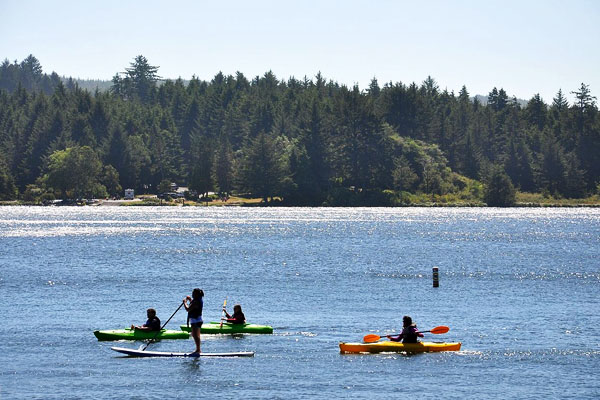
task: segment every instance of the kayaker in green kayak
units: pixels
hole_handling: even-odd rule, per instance
[[[159,331],[161,328],[161,323],[160,319],[156,315],[156,310],[152,308],[147,308],[147,322],[140,326],[131,325],[131,330],[155,331]]]
[[[403,328],[402,332],[398,335],[387,335],[387,338],[394,342],[411,343],[418,343],[418,337],[424,337],[423,333],[419,332],[415,323],[414,325],[410,316],[403,316]]]
[[[201,327],[203,323],[202,317],[203,303],[203,298],[204,294],[202,290],[198,288],[194,288],[191,297],[187,296],[183,300],[183,304],[188,314],[187,324],[191,326],[192,330],[191,331],[196,346],[195,353],[200,353],[200,349],[201,341],[200,337]]]
[[[244,324],[246,320],[244,315],[240,304],[236,304],[233,308],[233,315],[230,315],[225,309],[223,310],[225,313],[227,318],[226,319],[227,322],[233,324]]]

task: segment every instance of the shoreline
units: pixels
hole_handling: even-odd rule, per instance
[[[159,204],[153,203],[144,203],[142,199],[134,200],[100,200],[91,204],[45,204],[25,203],[17,200],[13,201],[1,201],[0,206],[49,207],[254,207],[277,208],[281,207],[298,208],[600,208],[600,203],[576,204],[548,203],[518,203],[512,206],[504,207],[490,207],[483,203],[479,204],[475,203],[420,203],[392,206],[371,206],[367,205],[357,206],[330,206],[326,205],[316,206],[299,206],[275,204],[268,204],[253,202],[247,202],[217,203],[213,204],[204,202],[170,203]]]

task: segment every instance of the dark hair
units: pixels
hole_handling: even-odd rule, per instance
[[[199,288],[195,288],[194,290],[193,288],[192,297],[195,298],[200,298],[204,296],[204,292],[200,289]]]
[[[148,307],[147,312],[152,314],[152,315],[156,316],[156,310],[153,308],[149,308]]]
[[[409,316],[404,316],[403,319],[403,326],[407,327],[408,326],[412,325],[412,318]]]

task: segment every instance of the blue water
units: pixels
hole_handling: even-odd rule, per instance
[[[598,398],[600,362],[600,209],[514,209],[450,208],[354,209],[81,207],[1,207],[0,220],[0,399],[163,398],[198,398],[204,396],[258,398],[540,398]],[[113,346],[140,348],[144,342],[97,342],[92,332],[97,329],[114,329],[145,322],[145,308],[155,307],[164,323],[195,286],[205,291],[204,319],[218,321],[225,296],[230,304],[241,303],[249,322],[273,325],[275,335],[203,336],[202,349],[207,352],[255,350],[255,358],[223,359],[143,359],[122,357],[109,349]],[[340,355],[338,341],[360,341],[366,333],[386,334],[398,331],[404,314],[411,315],[422,331],[442,324],[451,327],[447,335],[426,335],[429,340],[462,341],[461,352],[414,355]],[[191,339],[150,344],[150,349],[164,351],[192,351]],[[175,329],[186,320],[181,310],[166,327]],[[432,288],[432,269],[436,265],[440,271],[440,288]]]

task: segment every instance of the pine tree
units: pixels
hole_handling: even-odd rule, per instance
[[[150,65],[147,59],[143,55],[138,55],[126,70],[123,78],[117,73],[113,78],[113,85],[111,89],[114,93],[126,99],[135,100],[139,100],[145,103],[150,102],[154,97],[156,90],[156,83],[160,78],[158,75],[158,67]]]
[[[516,193],[513,185],[509,177],[504,171],[502,167],[497,166],[492,168],[490,175],[487,180],[487,184],[485,190],[484,199],[488,206],[493,207],[506,207],[514,205]]]
[[[233,187],[233,153],[227,135],[222,135],[219,140],[218,148],[215,156],[214,169],[214,180],[218,188],[219,192],[222,196],[228,196]]]
[[[241,187],[262,198],[266,204],[270,198],[276,195],[282,184],[285,177],[285,167],[276,150],[275,143],[273,139],[261,132],[251,143],[246,152],[240,172]]]
[[[529,101],[525,110],[527,119],[530,124],[536,126],[538,130],[542,131],[546,125],[547,115],[547,107],[538,93],[532,97]]]

